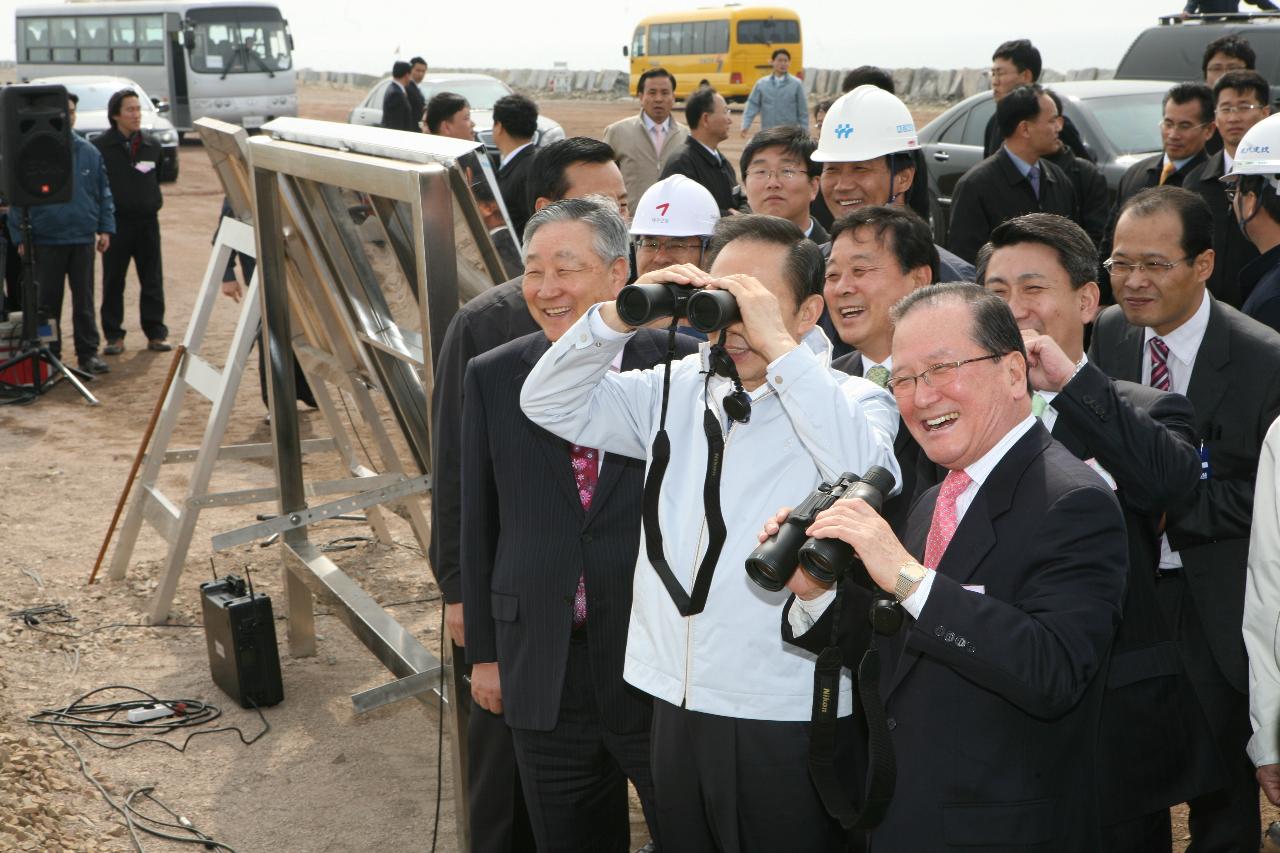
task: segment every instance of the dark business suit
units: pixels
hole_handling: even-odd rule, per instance
[[[1276,246],[1244,267],[1240,275],[1241,290],[1248,293],[1241,310],[1248,316],[1276,330],[1280,330],[1280,246]]]
[[[1116,198],[1110,214],[1103,242],[1099,246],[1099,259],[1104,261],[1111,256],[1115,229],[1122,207],[1127,200],[1142,190],[1160,185],[1160,175],[1163,169],[1163,151],[1133,163],[1121,178],[1117,188]],[[1201,151],[1169,175],[1163,185],[1180,187],[1206,161],[1206,154]],[[1103,304],[1114,304],[1114,297],[1108,272],[1101,268],[1099,282]]]
[[[1113,478],[1126,523],[1129,565],[1122,619],[1113,647],[1103,700],[1098,745],[1098,788],[1104,831],[1104,850],[1119,853],[1144,850],[1166,851],[1172,846],[1167,808],[1220,787],[1224,780],[1216,748],[1203,737],[1206,721],[1156,597],[1155,574],[1160,555],[1159,519],[1195,491],[1200,473],[1194,409],[1185,397],[1122,380],[1111,380],[1094,364],[1086,364],[1050,403],[1057,414],[1051,435],[1080,459],[1094,459]]]
[[[1097,159],[1085,146],[1078,130],[1069,117],[1063,115],[1063,127],[1059,135],[1060,140],[1077,156],[1093,162]],[[990,156],[999,150],[1003,145],[1004,139],[1000,132],[996,115],[994,112],[989,119],[984,132],[984,158]]]
[[[1109,193],[1105,177],[1095,164],[1088,159],[1075,155],[1068,147],[1062,147],[1058,153],[1047,158],[1061,169],[1071,181],[1076,196],[1076,212],[1071,218],[1084,229],[1096,247],[1103,241],[1110,212]]]
[[[1249,294],[1240,282],[1241,271],[1250,262],[1259,256],[1258,250],[1241,230],[1227,197],[1224,185],[1220,182],[1225,166],[1223,152],[1219,150],[1187,174],[1181,186],[1199,194],[1209,206],[1213,216],[1213,246],[1215,253],[1213,273],[1207,286],[1216,298],[1236,308],[1241,308]]]
[[[704,144],[690,136],[685,143],[684,150],[664,167],[661,174],[661,180],[676,174],[683,175],[697,182],[711,193],[719,208],[721,216],[728,215],[728,211],[734,208],[733,188],[739,184],[732,165],[722,154],[713,155]]]
[[[821,247],[825,244],[829,244],[830,240],[829,234],[817,220],[811,217],[812,226],[807,238]]]
[[[873,853],[997,850],[1057,852],[1098,851],[1098,805],[1095,787],[1095,745],[1108,651],[1119,619],[1127,562],[1122,514],[1108,486],[1037,423],[1008,450],[976,493],[941,560],[919,620],[909,617],[894,637],[874,637],[881,663],[879,685],[897,760],[897,791],[880,826],[870,834]],[[840,621],[845,662],[859,660],[868,640],[865,592],[852,587],[844,593],[849,605]],[[905,546],[917,559],[923,555],[938,491],[926,491],[911,510]],[[833,615],[830,607],[810,630],[795,639],[784,615],[783,637],[814,652],[826,644]]]
[[[1247,706],[1248,670],[1241,629],[1248,546],[1257,465],[1264,434],[1280,412],[1280,335],[1211,297],[1209,322],[1195,361],[1186,395],[1195,409],[1195,427],[1208,457],[1209,477],[1198,482],[1192,500],[1168,514],[1166,531],[1172,548],[1180,554],[1183,568],[1156,581],[1160,603],[1182,648],[1186,667],[1199,697],[1228,776],[1227,789],[1191,800],[1191,832],[1196,844],[1236,844],[1240,849],[1255,850],[1259,836],[1258,793],[1245,747],[1251,733]],[[1096,320],[1089,359],[1111,377],[1140,382],[1146,351],[1143,328],[1129,324],[1118,306],[1106,309]]]
[[[900,419],[894,445],[894,452],[901,471],[901,490],[898,496],[888,499],[884,505],[882,514],[899,536],[905,535],[905,525],[909,511],[918,493],[937,482],[936,467],[924,457],[914,437]],[[855,347],[849,353],[833,360],[831,367],[852,376],[863,377],[863,366],[861,354]]]
[[[522,239],[525,225],[532,214],[532,199],[527,198],[528,182],[530,170],[538,148],[532,143],[523,148],[508,162],[500,168],[497,175],[499,187],[507,211],[510,216],[515,239],[519,243]]]
[[[396,81],[392,80],[384,94],[380,127],[415,132],[421,132],[421,128],[413,119],[412,110],[407,92]]]
[[[425,112],[426,100],[420,89],[411,78],[406,85],[406,94],[409,104],[409,115],[415,126],[415,130],[421,131]]]
[[[511,342],[473,359],[467,371],[464,412],[462,557],[468,662],[499,662],[504,717],[512,732],[536,839],[541,850],[627,851],[628,838],[626,778],[635,783],[651,827],[655,826],[649,758],[650,697],[623,682],[622,674],[639,537],[645,462],[612,454],[605,456],[589,510],[583,510],[573,473],[570,444],[531,422],[520,409],[519,397],[525,378],[551,343],[541,332]],[[623,351],[622,370],[645,369],[661,362],[667,348],[664,334],[647,330],[634,336]],[[574,593],[581,575],[586,591],[586,624],[572,630]],[[678,335],[679,357],[694,351],[696,344]]]
[[[1005,221],[1028,213],[1041,212],[1058,214],[1071,219],[1076,209],[1075,192],[1068,177],[1057,166],[1045,159],[1040,159],[1040,193],[1037,197],[1028,178],[1022,175],[1006,150],[1002,149],[975,166],[960,179],[955,188],[952,199],[948,248],[966,261],[973,263],[981,246],[986,243],[992,230]]]
[[[522,293],[522,277],[484,291],[464,305],[451,321],[436,361],[432,394],[432,462],[431,541],[429,547],[429,564],[446,603],[462,603],[460,541],[462,520],[461,469],[464,376],[471,358],[540,329],[529,312]],[[508,726],[503,719],[472,703],[468,723],[468,797],[472,846],[476,851],[533,851],[534,843]],[[465,666],[463,650],[455,645],[452,656],[456,664]],[[470,694],[462,694],[458,700],[470,703]]]

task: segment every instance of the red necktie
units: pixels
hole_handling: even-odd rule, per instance
[[[572,444],[571,449],[571,457],[575,480],[581,505],[584,511],[589,510],[598,480],[598,450]],[[582,627],[586,620],[585,576],[580,575],[573,602],[573,628],[577,629]]]
[[[1171,378],[1167,362],[1170,347],[1159,337],[1153,337],[1150,341],[1150,354],[1151,362],[1150,387],[1165,391],[1171,390]]]
[[[927,568],[936,570],[958,526],[957,507],[957,498],[973,481],[962,469],[948,472],[942,484],[932,517],[931,527],[928,535],[924,563]]]
[[[138,160],[138,156],[140,147],[141,135],[140,133],[135,133],[130,139],[130,153],[131,161],[136,164]]]

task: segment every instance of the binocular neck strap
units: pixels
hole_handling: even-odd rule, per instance
[[[837,596],[830,606],[833,610],[831,641],[819,656],[815,669],[808,763],[811,777],[826,810],[846,829],[872,829],[882,821],[892,798],[896,782],[896,763],[892,741],[888,729],[884,704],[879,692],[880,661],[878,651],[869,643],[856,671],[856,684],[866,724],[868,744],[868,769],[865,784],[866,797],[860,811],[851,801],[836,771],[835,763],[838,732],[838,712],[842,653],[837,641],[843,594],[841,581],[837,586]]]
[[[659,517],[659,502],[662,484],[670,459],[670,442],[666,427],[670,387],[671,363],[675,354],[676,322],[673,318],[669,332],[661,407],[660,425],[651,447],[650,464],[643,493],[643,521],[647,558],[659,576],[679,613],[686,617],[701,613],[705,607],[715,568],[726,540],[726,528],[720,504],[720,482],[723,464],[724,440],[718,418],[708,407],[704,412],[704,429],[708,450],[707,464],[703,489],[704,510],[709,537],[707,550],[698,568],[691,595],[687,593],[666,559]]]

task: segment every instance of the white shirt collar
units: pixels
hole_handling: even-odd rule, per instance
[[[812,233],[816,224],[814,220],[810,216],[809,220],[809,224],[805,231],[805,237],[809,237]]]
[[[1166,335],[1160,336],[1150,327],[1144,328],[1144,350],[1149,347],[1150,340],[1158,336],[1167,344],[1171,352],[1184,364],[1193,365],[1209,322],[1211,299],[1207,290],[1202,297],[1202,302],[1193,316],[1183,324]]]
[[[695,141],[711,154],[718,163],[722,156],[717,150],[707,146],[699,140],[693,139]]]
[[[502,158],[499,165],[499,169],[504,167],[521,151],[533,144],[532,140],[518,147]]]
[[[658,124],[642,110],[641,117],[647,131],[651,133]],[[669,116],[662,124],[663,128],[669,133],[673,128],[672,124],[673,120],[671,116]]]
[[[399,83],[400,82],[392,77],[392,84],[398,87],[402,91],[407,93],[407,90],[405,86]]]
[[[1025,419],[1017,424],[986,453],[976,461],[965,468],[965,472],[973,482],[972,488],[979,488],[983,485],[994,469],[1013,446],[1019,440],[1037,424],[1037,419],[1029,414]]]
[[[892,356],[887,357],[884,361],[878,363],[869,358],[865,354],[859,353],[863,369],[863,376],[866,377],[871,368],[878,366],[882,366],[886,369],[892,372]]]
[[[1174,166],[1174,171],[1176,172],[1182,169],[1182,168],[1195,157],[1190,157],[1171,161],[1166,154],[1163,158],[1162,163],[1162,167],[1171,162]]]

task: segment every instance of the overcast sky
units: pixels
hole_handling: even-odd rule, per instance
[[[628,42],[638,20],[646,15],[713,4],[672,0],[624,0],[620,4],[597,0],[553,0],[543,3],[518,0],[475,2],[344,0],[279,0],[295,38],[295,67],[383,74],[395,58],[421,54],[436,67],[551,67],[556,62],[567,62],[571,68],[625,68],[621,46]],[[866,64],[886,66],[981,67],[989,61],[991,48],[1007,38],[1028,37],[1041,49],[1047,67],[1062,70],[1089,67],[1114,67],[1134,37],[1144,28],[1156,24],[1157,15],[1177,12],[1183,0],[1032,0],[1000,7],[1002,20],[994,20],[986,3],[931,0],[883,3],[870,0],[792,0],[787,5],[802,16],[806,66],[838,68]],[[13,12],[0,12],[0,59],[15,58]],[[0,9],[13,9],[14,0],[0,0]]]

